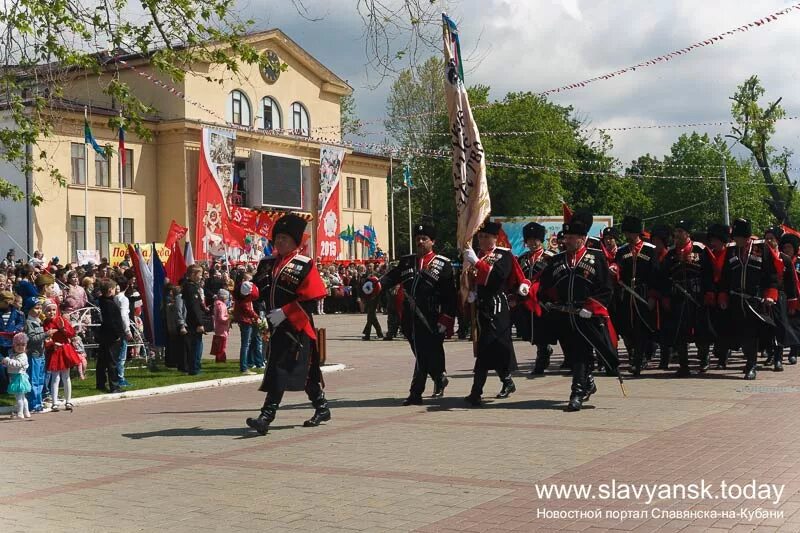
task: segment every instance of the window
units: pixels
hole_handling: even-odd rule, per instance
[[[98,249],[101,257],[108,257],[109,249],[111,219],[107,217],[95,217],[95,243],[96,249]]]
[[[237,125],[247,126],[251,126],[251,109],[249,101],[244,93],[239,90],[235,90],[230,93],[228,108],[226,114],[226,119],[231,122]]]
[[[369,179],[360,179],[360,203],[361,209],[369,209]]]
[[[134,243],[134,219],[130,218],[122,218],[122,234],[120,237],[120,242],[125,243]]]
[[[355,208],[355,178],[349,177],[346,180],[346,207],[351,209]]]
[[[263,127],[264,130],[278,130],[282,129],[280,108],[275,100],[269,96],[262,99],[262,105]]]
[[[309,124],[309,117],[306,108],[299,102],[292,103],[292,127],[294,134],[299,135],[308,136],[310,131]]]
[[[96,152],[95,153],[95,184],[99,187],[110,187],[109,177],[110,160],[104,156]]]
[[[85,145],[80,143],[71,143],[71,158],[72,180],[72,184],[79,185],[84,185],[86,181],[85,149]]]
[[[128,189],[133,189],[133,170],[134,166],[133,157],[133,149],[125,149],[125,163],[122,169],[122,183],[119,185],[123,188]]]
[[[82,250],[86,249],[85,230],[85,216],[70,216],[70,233],[71,253],[72,261],[77,261],[77,250]]]

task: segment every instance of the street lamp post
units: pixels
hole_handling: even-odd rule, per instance
[[[714,151],[720,155],[721,159],[722,171],[723,193],[724,224],[730,227],[729,200],[729,194],[727,176],[727,169],[725,152],[719,149],[715,148],[715,146],[707,142],[705,144]],[[727,151],[731,147],[726,147]]]

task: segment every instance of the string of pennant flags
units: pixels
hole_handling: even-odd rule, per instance
[[[448,158],[453,155],[448,151],[438,150],[415,149],[382,143],[347,141],[338,138],[303,135],[295,130],[281,129],[266,130],[250,126],[239,125],[230,122],[213,110],[189,98],[177,88],[160,80],[155,76],[138,68],[118,57],[116,61],[174,96],[207,113],[224,124],[225,128],[274,137],[287,137],[303,141],[311,141],[355,149],[361,149],[384,155],[410,156],[440,158]],[[583,163],[594,165],[609,164],[598,160],[546,158],[535,156],[513,156],[501,154],[487,154],[488,166],[493,167],[602,176],[624,177],[619,172],[625,167],[620,163],[612,163],[610,167],[617,167],[617,172],[612,169],[584,170],[547,166],[541,166],[502,162],[493,159],[530,160],[572,164]],[[701,122],[679,124],[651,125],[640,125],[604,128],[588,128],[577,130],[582,132],[601,131],[618,131],[709,126],[724,126],[733,124],[732,120],[731,121]],[[572,132],[568,129],[509,132],[482,132],[481,136],[519,136],[535,134]],[[636,174],[637,178],[644,178],[682,180],[720,180],[720,176],[661,176]],[[684,168],[700,168],[700,165],[689,165],[660,163],[640,166],[657,166]],[[800,116],[789,116],[781,120],[798,120]],[[717,168],[712,165],[702,165],[707,168]],[[436,133],[436,135],[449,135],[449,133]]]

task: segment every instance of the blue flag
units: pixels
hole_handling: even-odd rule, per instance
[[[164,297],[164,289],[166,278],[166,273],[163,265],[157,252],[155,243],[153,243],[152,255],[153,289],[153,329],[154,345],[160,347],[166,347],[167,336],[164,326],[165,325],[162,306]]]
[[[85,144],[90,144],[95,151],[101,156],[106,157],[106,151],[101,147],[99,145],[93,136],[90,126],[87,119],[85,119],[84,130]]]
[[[413,188],[414,187],[410,166],[406,165],[403,172],[403,185],[409,188]]]

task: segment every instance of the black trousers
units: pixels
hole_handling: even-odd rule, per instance
[[[476,363],[474,369],[474,376],[471,394],[475,396],[481,396],[488,377],[488,373],[489,369],[482,363],[481,359],[476,359]],[[510,372],[498,370],[495,372],[502,383],[509,377]]]
[[[414,370],[410,387],[410,396],[421,396],[424,392],[428,376],[429,374],[434,384],[439,385],[443,381],[444,372],[433,373],[429,373],[422,369],[419,364],[416,364]]]
[[[323,406],[326,402],[323,388],[319,380],[313,379],[308,379],[304,390],[312,404],[315,408]],[[281,404],[286,389],[276,382],[270,384],[266,396],[262,410],[263,411],[269,407],[276,408]]]
[[[383,336],[382,329],[377,317],[376,308],[375,303],[367,304],[367,322],[365,326],[363,331],[363,335],[368,337],[371,333],[371,329],[374,327],[376,334],[379,338]]]
[[[118,363],[121,346],[121,340],[110,342],[100,342],[98,347],[96,371],[96,388],[105,388],[107,382],[110,389],[115,390],[119,388],[119,384]]]
[[[572,370],[572,393],[581,393],[586,390],[591,373],[594,354],[594,349],[590,343],[586,341],[580,333],[576,331],[569,335],[563,335],[560,341],[566,360],[570,361]]]
[[[184,372],[188,369],[187,357],[189,350],[189,338],[188,334],[184,335],[178,333],[168,335],[168,341],[165,353],[165,366],[172,368],[176,368],[180,371]]]

